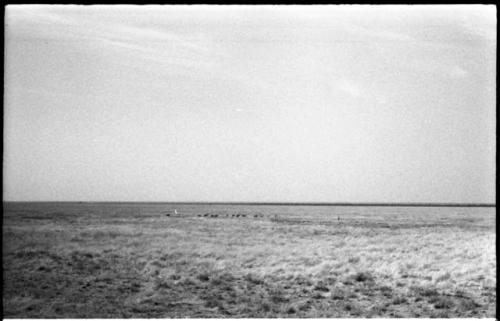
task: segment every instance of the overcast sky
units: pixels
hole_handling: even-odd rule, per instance
[[[484,6],[131,6],[7,6],[5,19],[4,200],[166,201],[397,202],[495,202],[495,147],[496,7]]]

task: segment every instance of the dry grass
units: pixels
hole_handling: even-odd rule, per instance
[[[156,317],[354,317],[495,317],[496,301],[495,208],[415,208],[297,207],[177,206],[180,216],[164,214],[173,206],[147,204],[15,204],[4,204],[3,251],[4,285],[4,316],[8,318]]]

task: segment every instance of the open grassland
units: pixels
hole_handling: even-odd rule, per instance
[[[91,318],[265,317],[495,317],[496,301],[495,208],[351,207],[261,206],[138,204],[4,203],[3,236],[4,318]],[[165,214],[176,207],[179,215]]]

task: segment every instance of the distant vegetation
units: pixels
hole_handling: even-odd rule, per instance
[[[4,287],[3,305],[5,318],[117,318],[300,317],[359,317],[495,317],[496,301],[495,208],[411,208],[302,207],[202,206],[181,206],[176,214],[166,205],[128,204],[12,204],[4,204],[3,247]]]

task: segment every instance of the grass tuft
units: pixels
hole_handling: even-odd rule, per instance
[[[354,275],[353,274],[353,279],[357,282],[373,282],[374,280],[374,278],[372,274],[368,272],[359,272]]]

